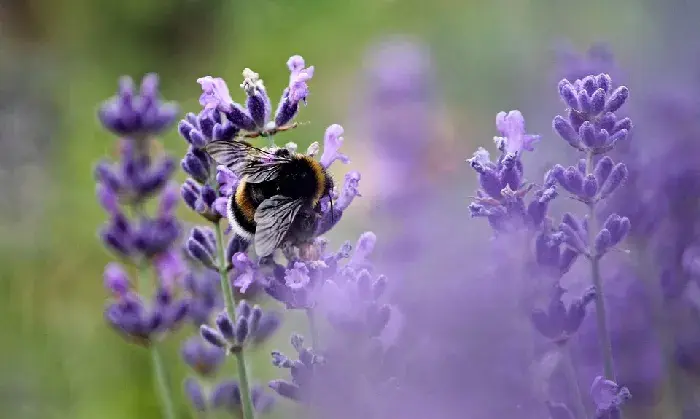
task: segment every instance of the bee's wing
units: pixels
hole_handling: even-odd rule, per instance
[[[254,241],[256,253],[261,257],[267,256],[273,253],[275,249],[279,247],[287,234],[296,216],[304,204],[302,199],[295,199],[280,195],[276,195],[263,201],[258,207],[255,213],[254,218],[256,225],[256,229]]]
[[[203,148],[219,165],[223,165],[228,167],[235,171],[237,167],[241,166],[246,160],[249,154],[257,150],[256,148],[244,141],[220,141],[212,141]]]
[[[277,155],[257,148],[244,141],[215,141],[206,145],[204,149],[218,164],[226,166],[241,176],[247,176],[246,181],[250,183],[258,183],[275,179],[278,175],[282,164],[290,161],[289,157]]]

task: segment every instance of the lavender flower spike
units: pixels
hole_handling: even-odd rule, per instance
[[[121,267],[110,263],[105,273],[105,286],[114,297],[103,313],[108,324],[128,340],[149,347],[152,359],[153,372],[166,419],[175,419],[176,415],[159,350],[156,344],[161,337],[179,328],[189,314],[190,300],[175,298],[175,285],[183,271],[181,255],[173,249],[180,235],[180,224],[175,215],[175,208],[178,201],[177,187],[168,184],[176,166],[172,158],[153,154],[153,137],[172,125],[178,111],[175,104],[160,102],[157,75],[149,74],[142,81],[139,94],[135,94],[132,78],[122,76],[118,94],[100,107],[98,116],[104,127],[119,136],[120,160],[116,164],[99,163],[95,171],[98,184],[98,199],[111,218],[101,230],[101,237],[105,246],[119,255],[124,262],[139,266],[139,271],[151,270],[156,280],[154,284],[147,284],[145,272],[137,282],[141,293],[155,287],[155,295],[142,295],[131,289],[129,278]],[[153,199],[158,201],[157,209],[150,215],[145,204]],[[195,173],[200,174],[202,167],[195,167],[197,162],[190,159],[187,163]]]
[[[498,113],[496,117],[496,127],[503,137],[495,137],[494,140],[500,145],[504,146],[504,152],[508,154],[520,154],[522,150],[534,151],[534,144],[540,140],[540,135],[531,135],[525,134],[525,122],[522,113],[516,109],[507,113],[503,112]]]

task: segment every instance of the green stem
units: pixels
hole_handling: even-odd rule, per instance
[[[160,399],[163,415],[165,419],[176,419],[174,404],[169,387],[167,376],[158,345],[158,342],[154,341],[150,344],[151,362],[153,370],[155,389]],[[146,279],[148,275],[148,266],[145,262],[140,264],[139,269],[139,274],[137,277],[138,284],[137,284],[139,292],[145,296],[148,286],[150,285]]]
[[[315,350],[318,348],[319,342],[318,331],[316,323],[315,314],[312,307],[305,310],[308,322],[309,330],[311,341],[311,348]]]
[[[578,379],[571,351],[568,342],[561,347],[561,354],[563,358],[567,380],[574,397],[575,409],[575,417],[579,419],[585,419],[588,417],[586,411]]]
[[[155,343],[150,347],[151,354],[151,358],[156,389],[160,397],[164,418],[169,419],[176,419],[175,410],[169,388],[165,370],[160,352]]]
[[[229,280],[227,269],[227,262],[225,254],[226,245],[224,241],[222,226],[220,222],[216,222],[214,226],[217,240],[218,258],[218,269],[220,276],[221,289],[223,294],[227,313],[235,325],[236,315],[235,311],[236,303],[231,283]],[[239,383],[240,388],[243,419],[254,419],[254,413],[252,404],[250,386],[244,352],[243,350],[233,352],[237,362]]]
[[[607,321],[606,310],[604,300],[604,292],[600,270],[600,257],[594,253],[594,244],[596,235],[598,231],[598,225],[596,215],[596,204],[592,202],[589,206],[588,234],[592,281],[595,287],[595,300],[596,314],[598,338],[603,359],[605,378],[617,382],[614,369],[614,364],[610,336],[607,325]],[[594,153],[589,151],[587,154],[586,165],[586,171],[588,175],[594,172]]]

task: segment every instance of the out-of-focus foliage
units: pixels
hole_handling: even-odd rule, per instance
[[[245,66],[261,74],[271,91],[280,91],[285,84],[284,59],[298,53],[317,69],[308,103],[298,120],[311,121],[285,136],[285,140],[298,142],[301,148],[321,139],[326,126],[336,122],[345,125],[346,150],[360,170],[375,164],[369,149],[371,139],[351,118],[363,104],[355,98],[364,81],[358,76],[366,49],[385,34],[406,33],[423,38],[434,54],[437,83],[445,102],[441,110],[447,130],[425,141],[449,144],[449,157],[459,162],[491,135],[494,114],[512,108],[536,109],[527,122],[547,143],[555,93],[551,87],[552,47],[560,37],[572,39],[581,50],[593,41],[608,40],[626,67],[648,66],[650,70],[634,72],[636,76],[649,78],[669,58],[685,59],[686,43],[698,36],[686,18],[693,13],[640,0],[579,2],[549,0],[536,2],[506,0],[480,1],[358,0],[350,2],[258,0],[126,0],[9,0],[0,5],[0,291],[0,404],[4,416],[16,418],[122,419],[159,417],[146,352],[124,344],[103,322],[102,269],[109,257],[99,245],[94,231],[105,217],[94,200],[93,164],[98,157],[115,154],[114,143],[99,127],[95,116],[97,104],[113,93],[116,78],[124,73],[139,78],[146,72],[160,72],[165,98],[180,101],[183,111],[196,110],[199,91],[195,78],[206,75],[227,77],[233,86]],[[375,227],[365,216],[373,203],[366,200],[347,213],[348,221],[335,230],[332,239],[357,236],[355,232]],[[173,338],[166,355],[174,394],[184,410],[180,384],[185,368],[179,358],[177,340]],[[268,359],[269,350],[260,350],[250,369],[262,383],[276,374]],[[449,185],[462,184],[454,193],[464,195],[466,220],[466,197],[473,188],[472,175],[457,164]],[[173,131],[164,138],[165,148],[180,157],[185,146]],[[284,347],[295,322],[290,320],[270,347]],[[289,412],[279,409],[274,414],[283,417]]]

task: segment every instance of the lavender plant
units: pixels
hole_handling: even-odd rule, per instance
[[[554,117],[553,128],[568,144],[585,154],[585,159],[567,168],[557,164],[546,174],[543,185],[536,190],[532,201],[526,205],[524,198],[534,185],[523,182],[522,151],[531,151],[539,137],[525,134],[524,119],[519,111],[501,112],[497,117],[497,127],[502,135],[495,139],[501,155],[496,162],[491,162],[486,151],[482,148],[468,161],[478,174],[481,188],[470,208],[472,215],[486,217],[497,234],[507,234],[515,230],[529,230],[535,237],[535,263],[542,273],[552,278],[553,285],[547,309],[534,309],[531,319],[538,332],[555,343],[564,346],[571,335],[577,331],[583,320],[588,302],[595,301],[599,341],[604,360],[603,375],[596,379],[591,391],[597,410],[596,416],[621,415],[619,408],[629,395],[627,389],[617,386],[607,323],[599,263],[601,258],[623,240],[630,230],[629,219],[611,213],[600,230],[597,226],[597,204],[611,195],[627,177],[627,167],[621,163],[616,164],[604,154],[626,139],[631,126],[630,118],[617,118],[614,113],[624,104],[628,96],[628,89],[623,86],[613,89],[610,77],[604,73],[571,82],[565,79],[559,83],[560,95],[567,107],[567,117]],[[573,301],[567,309],[561,300],[564,291],[559,281],[580,255],[590,260],[592,287],[586,295]],[[549,203],[558,196],[559,187],[588,207],[589,215],[581,221],[567,212],[557,227],[546,217]],[[567,349],[565,355],[568,381],[575,395],[576,418],[587,417],[571,355]],[[556,402],[547,402],[552,417],[573,417],[566,406]]]
[[[163,103],[159,97],[157,76],[151,73],[142,80],[140,92],[136,92],[131,78],[121,78],[118,94],[101,106],[99,116],[104,127],[119,137],[120,158],[116,163],[100,162],[95,169],[98,200],[109,216],[109,220],[99,233],[105,245],[122,263],[110,263],[105,270],[105,285],[115,299],[105,309],[105,317],[108,323],[128,340],[148,348],[151,353],[155,381],[166,419],[174,419],[176,415],[159,347],[159,341],[170,332],[174,331],[185,321],[189,306],[188,300],[177,296],[176,282],[184,267],[177,248],[181,227],[173,212],[178,201],[177,190],[170,181],[175,169],[174,161],[170,157],[154,154],[155,136],[166,130],[174,123],[178,111],[174,103]],[[151,215],[145,206],[152,200],[158,201],[157,210]],[[130,278],[125,265],[136,271],[136,285]]]
[[[314,342],[318,340],[315,325],[314,309],[316,305],[315,294],[321,282],[325,261],[300,261],[300,249],[288,246],[282,250],[288,265],[280,265],[269,258],[256,260],[248,254],[248,241],[220,226],[227,215],[227,201],[235,192],[241,179],[239,175],[223,165],[215,168],[216,163],[203,149],[211,141],[234,141],[238,138],[268,137],[268,148],[275,148],[274,135],[296,127],[293,121],[301,102],[305,103],[308,92],[307,82],[313,77],[314,67],[307,67],[301,56],[292,56],[287,63],[290,73],[290,83],[283,93],[275,115],[271,119],[271,104],[265,87],[258,74],[248,69],[243,71],[244,80],[241,86],[246,95],[245,107],[234,102],[223,79],[205,77],[198,80],[204,90],[199,100],[204,108],[198,115],[190,114],[180,123],[180,132],[191,146],[182,162],[182,168],[191,176],[182,186],[182,196],[187,205],[212,224],[214,229],[195,227],[186,243],[188,254],[205,268],[218,271],[226,310],[216,316],[214,328],[205,324],[206,316],[201,316],[201,335],[206,342],[235,357],[238,365],[238,382],[219,384],[208,398],[194,380],[188,380],[185,385],[189,397],[198,410],[205,410],[208,403],[216,407],[221,405],[222,394],[227,393],[232,406],[240,406],[245,419],[253,418],[253,409],[264,411],[271,404],[260,388],[250,389],[244,355],[251,345],[263,341],[278,324],[277,318],[265,315],[258,305],[251,307],[246,301],[237,299],[257,286],[290,309],[303,309],[307,313]],[[332,228],[358,193],[357,188],[360,177],[357,172],[349,172],[341,193],[334,192],[321,202],[321,213],[315,228],[315,236],[323,234]],[[347,157],[339,153],[343,130],[338,124],[327,129],[320,163],[326,168],[337,160],[348,162]],[[318,152],[318,143],[313,143],[307,153],[312,157]],[[284,147],[296,153],[296,144],[289,143]],[[275,385],[274,390],[285,392]]]
[[[636,147],[623,147],[614,154],[624,158],[629,168],[629,176],[622,194],[616,194],[605,203],[604,211],[615,211],[630,218],[632,222],[629,242],[636,254],[634,260],[621,263],[624,276],[636,282],[635,300],[628,296],[622,301],[627,308],[634,307],[637,314],[612,331],[616,355],[624,350],[627,367],[621,374],[630,385],[634,385],[635,400],[639,400],[637,386],[647,392],[649,401],[656,403],[660,397],[670,417],[681,417],[681,409],[689,412],[698,411],[692,394],[694,385],[687,375],[688,368],[693,369],[692,351],[687,344],[697,340],[697,325],[698,318],[693,296],[695,284],[690,268],[696,236],[697,192],[698,178],[693,159],[697,135],[697,102],[695,98],[696,80],[682,81],[674,78],[663,84],[655,84],[647,96],[649,101],[637,101],[633,112],[646,122],[644,132],[635,138]],[[641,355],[647,366],[644,370],[635,367]],[[659,361],[651,357],[657,351],[657,358],[666,357]],[[651,167],[663,167],[663,170],[650,170]],[[647,343],[640,345],[642,339]]]

